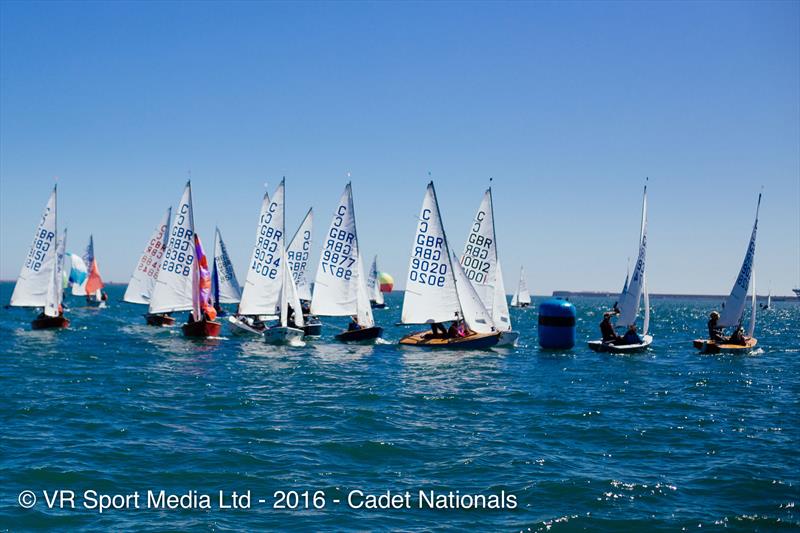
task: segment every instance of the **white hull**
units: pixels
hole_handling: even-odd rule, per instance
[[[263,335],[263,330],[259,330],[250,326],[236,316],[231,315],[227,317],[229,328],[232,334],[239,336],[259,336]]]
[[[600,340],[594,341],[590,341],[588,344],[591,349],[597,352],[620,353],[634,353],[646,351],[653,341],[653,337],[649,335],[644,335],[642,338],[643,342],[639,344],[617,345],[604,342]]]
[[[302,346],[305,344],[302,339],[304,335],[304,330],[290,327],[275,326],[274,327],[268,328],[264,331],[264,341],[268,344]]]
[[[499,340],[496,347],[516,347],[518,343],[519,336],[519,332],[513,331],[502,331]]]

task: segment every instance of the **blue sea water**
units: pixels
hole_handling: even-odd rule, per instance
[[[800,443],[800,302],[780,302],[758,318],[759,351],[750,355],[700,356],[689,342],[704,332],[706,315],[719,301],[653,299],[652,332],[656,339],[651,352],[632,356],[596,355],[584,343],[595,336],[602,309],[611,302],[597,298],[577,298],[579,347],[565,352],[540,351],[536,343],[536,308],[511,311],[522,342],[517,350],[464,353],[399,349],[396,345],[342,346],[331,340],[343,320],[327,319],[324,338],[303,348],[276,348],[227,336],[217,340],[189,341],[178,330],[145,327],[141,308],[120,302],[123,287],[110,287],[110,307],[102,310],[72,306],[69,331],[30,331],[30,310],[0,310],[0,531],[20,531],[36,529],[112,531],[364,530],[595,531],[757,530],[800,529],[798,447]],[[357,489],[369,494],[390,491],[427,491],[515,495],[517,509],[432,509],[360,510],[347,508],[347,494]],[[251,508],[199,510],[155,510],[145,508],[144,493],[162,490],[177,494],[251,491]],[[97,511],[79,508],[86,489],[108,494],[142,493],[139,509]],[[325,509],[276,510],[271,507],[275,491],[324,491]],[[389,342],[398,340],[409,329],[397,326],[401,294],[388,297],[389,309],[375,312]],[[48,509],[42,490],[74,489],[79,509]],[[33,509],[20,508],[17,494],[30,489],[39,497]],[[0,283],[0,302],[7,302],[13,285]]]

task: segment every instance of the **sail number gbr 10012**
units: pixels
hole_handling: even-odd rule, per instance
[[[472,281],[479,283],[485,283],[491,266],[489,259],[489,255],[493,240],[481,234],[481,227],[486,215],[485,211],[479,211],[473,224],[461,263],[468,278]]]
[[[448,260],[444,247],[444,237],[429,234],[431,213],[431,209],[423,209],[420,220],[409,272],[409,281],[425,285],[444,287],[448,270]]]

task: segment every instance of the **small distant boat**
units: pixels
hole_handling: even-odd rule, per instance
[[[772,309],[771,300],[771,289],[769,292],[765,303],[760,305],[760,306],[762,310],[770,310]]]
[[[304,323],[304,339],[321,337],[322,324],[318,317],[310,314],[310,305],[312,297],[311,286],[307,278],[309,256],[312,244],[313,226],[313,208],[310,208],[288,245],[287,250],[287,260],[303,311]]]
[[[644,306],[644,318],[640,337],[641,342],[623,344],[619,341],[605,342],[601,340],[590,341],[587,346],[595,352],[632,353],[645,351],[652,343],[653,337],[648,335],[650,316],[649,294],[647,290],[646,281],[647,221],[647,194],[645,185],[644,190],[637,261],[632,275],[626,275],[626,280],[618,301],[619,314],[616,323],[626,329],[636,324],[642,299]]]
[[[433,182],[429,182],[425,194],[411,251],[401,318],[403,324],[430,324],[434,327],[448,321],[454,321],[450,328],[457,330],[454,335],[439,331],[421,331],[405,336],[399,341],[399,345],[431,348],[470,349],[485,349],[497,345],[501,335],[494,326],[492,319],[456,257],[451,254],[444,229]]]
[[[229,323],[235,334],[253,334],[262,335],[266,343],[274,344],[302,344],[304,322],[299,297],[288,265],[285,242],[285,180],[282,180],[272,198],[265,193],[256,232],[256,239],[237,315],[229,317]],[[269,327],[263,321],[277,318],[280,324]],[[288,312],[291,304],[292,312]]]
[[[756,309],[757,311],[754,266],[754,260],[756,244],[758,218],[760,208],[761,194],[759,194],[755,218],[751,236],[742,265],[736,280],[723,308],[717,325],[723,328],[730,327],[737,328],[741,327],[749,287],[751,294],[751,312],[748,330],[743,340],[743,344],[736,344],[729,341],[719,342],[708,339],[697,339],[693,340],[693,346],[703,353],[714,354],[722,352],[737,353],[745,353],[750,351],[757,345],[757,340],[753,337],[756,321]]]
[[[799,298],[800,298],[800,288],[797,288],[793,289],[794,294]]]
[[[490,186],[485,192],[478,210],[472,223],[460,262],[467,276],[493,320],[495,326],[501,333],[497,346],[517,346],[519,332],[513,331],[498,251],[494,217],[492,190]]]
[[[93,235],[90,235],[89,242],[82,258],[88,270],[88,274],[81,290],[86,297],[86,304],[89,306],[106,307],[107,294],[102,291],[104,284],[100,276],[98,263],[94,251]]]
[[[517,290],[512,297],[511,304],[512,307],[521,308],[529,307],[531,304],[531,299],[527,284],[524,268],[523,265],[520,269],[520,276]]]
[[[129,303],[149,305],[169,239],[169,232],[171,216],[171,206],[164,215],[148,241],[132,274],[122,300]],[[148,314],[144,316],[147,324],[155,326],[173,326],[176,320],[167,313]]]
[[[384,296],[380,286],[379,272],[377,263],[378,257],[375,255],[372,262],[367,280],[367,291],[369,296],[370,304],[373,309],[385,309],[386,305]]]
[[[187,182],[181,199],[177,206],[169,234],[166,248],[149,302],[149,311],[150,315],[186,311],[191,311],[188,321],[182,328],[184,335],[190,337],[202,337],[219,336],[221,324],[215,321],[216,313],[206,293],[210,292],[210,277],[208,273],[207,263],[200,244],[195,234],[191,188],[191,183]]]
[[[348,183],[340,199],[327,234],[328,238],[321,253],[315,280],[311,308],[312,314],[324,316],[350,316],[354,318],[347,330],[336,335],[337,340],[344,342],[365,342],[374,341],[379,338],[383,331],[381,327],[376,326],[369,300],[358,238],[351,183]]]
[[[57,188],[54,186],[35,234],[33,242],[16,282],[9,305],[15,307],[24,307],[43,308],[42,312],[32,321],[32,329],[66,329],[70,323],[63,313],[62,301],[63,297],[62,283],[63,269],[63,260],[65,255],[66,235],[59,239],[57,225]]]
[[[233,266],[229,256],[219,228],[215,228],[214,258],[211,276],[211,297],[214,307],[217,312],[217,316],[225,316],[226,314],[221,304],[238,304],[241,299],[241,289],[237,280]]]

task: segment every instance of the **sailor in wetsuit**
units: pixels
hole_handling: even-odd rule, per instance
[[[716,342],[724,342],[727,340],[723,334],[723,328],[717,324],[721,315],[716,311],[712,311],[710,314],[710,318],[708,322],[708,331],[709,339]]]
[[[603,319],[600,325],[600,328],[602,336],[602,340],[604,343],[608,342],[612,342],[619,341],[621,338],[615,333],[614,326],[611,322],[611,318],[614,313],[609,311],[604,313]]]

